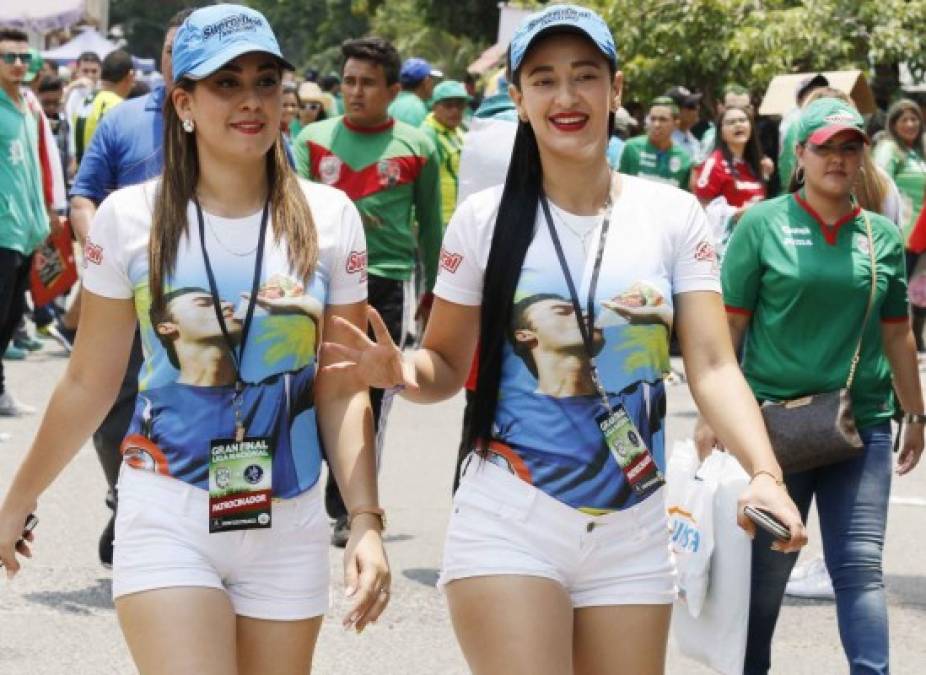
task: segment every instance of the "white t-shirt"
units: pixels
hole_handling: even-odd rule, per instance
[[[567,285],[539,205],[534,238],[527,253],[515,296],[512,321],[505,347],[492,450],[503,456],[515,473],[572,507],[596,512],[625,508],[637,503],[594,420],[603,410],[594,391],[568,377],[569,359],[586,358]],[[621,174],[622,189],[613,206],[595,299],[596,362],[611,403],[624,406],[660,466],[664,467],[664,420],[665,398],[661,376],[669,369],[668,343],[673,319],[673,296],[689,291],[720,292],[719,269],[706,217],[697,200],[687,191]],[[483,281],[503,188],[497,187],[473,195],[456,210],[445,235],[435,294],[448,301],[466,305],[482,304]],[[575,216],[551,205],[552,217],[584,310],[603,218]]]
[[[481,118],[475,117],[465,136],[460,158],[457,205],[462,204],[467,197],[489,187],[504,183],[507,173],[518,126],[516,121],[500,118]]]
[[[230,437],[234,428],[233,383],[210,381],[199,368],[211,345],[225,345],[215,313],[203,259],[195,207],[191,202],[187,210],[188,232],[180,242],[175,270],[165,284],[166,307],[152,310],[148,279],[148,248],[157,179],[113,192],[100,204],[85,246],[84,286],[87,291],[109,298],[135,300],[145,359],[139,374],[139,397],[123,450],[127,464],[170,475],[205,489],[208,484],[209,440]],[[300,180],[317,228],[319,255],[316,270],[310,279],[298,279],[288,263],[286,242],[275,241],[269,217],[260,288],[241,369],[245,386],[242,408],[249,436],[268,436],[274,440],[273,487],[275,496],[292,497],[312,487],[318,479],[321,457],[315,421],[313,392],[319,325],[325,306],[357,303],[366,300],[366,247],[361,220],[353,203],[340,190]],[[262,212],[244,218],[228,219],[204,213],[206,245],[221,301],[228,308],[225,318],[229,331],[239,338],[252,283]]]

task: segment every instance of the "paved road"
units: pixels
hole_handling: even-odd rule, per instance
[[[392,605],[379,624],[359,637],[341,631],[338,623],[343,612],[340,551],[331,549],[333,603],[318,648],[315,672],[324,675],[454,675],[468,672],[452,633],[443,599],[434,586],[441,557],[442,539],[448,516],[451,475],[463,400],[459,398],[424,410],[399,401],[390,421],[382,480],[382,500],[390,515],[388,546],[395,579]],[[40,503],[40,540],[35,559],[11,586],[0,581],[0,675],[98,674],[134,672],[119,631],[110,596],[110,574],[96,563],[96,539],[108,515],[103,502],[104,482],[89,443]],[[923,573],[926,545],[922,536],[926,493],[926,469],[895,483],[885,564],[890,604],[894,674],[915,675],[926,671],[926,578]],[[832,602],[788,601],[783,611],[774,652],[775,673],[819,675],[846,672],[836,630]],[[25,363],[5,363],[11,388],[23,401],[44,406],[67,362],[51,346]],[[38,423],[38,417],[0,421],[0,430],[13,436],[0,446],[0,491],[4,490]],[[686,386],[670,388],[669,442],[688,436],[695,413]],[[709,671],[672,652],[668,672],[674,675],[698,675]],[[819,552],[816,534],[807,554]]]

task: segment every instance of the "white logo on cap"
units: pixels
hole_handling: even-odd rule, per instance
[[[263,25],[263,21],[257,17],[250,16],[244,13],[239,14],[226,17],[221,20],[207,26],[202,29],[203,39],[207,40],[213,36],[217,36],[223,39],[233,34],[248,31],[254,31]]]
[[[832,124],[847,123],[853,124],[855,120],[854,116],[847,112],[837,112],[824,117],[825,121]]]

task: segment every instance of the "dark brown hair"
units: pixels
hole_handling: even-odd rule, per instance
[[[350,58],[369,61],[379,65],[383,68],[387,85],[391,86],[399,81],[401,62],[399,54],[395,47],[388,41],[380,37],[371,36],[357,39],[346,40],[342,43],[341,50],[344,64]]]
[[[918,134],[912,145],[912,149],[922,158],[926,152],[926,147],[924,147],[924,123],[923,114],[919,106],[913,101],[909,99],[900,99],[890,106],[888,111],[886,129],[890,137],[902,151],[908,146],[899,136],[896,131],[896,125],[899,119],[907,112],[911,112],[916,116],[920,123],[920,129]]]

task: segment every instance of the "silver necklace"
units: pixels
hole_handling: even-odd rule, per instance
[[[576,230],[570,226],[567,220],[563,215],[561,210],[558,206],[556,209],[556,219],[562,227],[569,232],[579,240],[585,252],[588,253],[590,238],[592,234],[599,230],[601,224],[600,222],[595,226],[590,228],[583,233]]]
[[[215,230],[211,221],[207,213],[204,213],[204,218],[209,228],[209,230],[215,240],[223,250],[232,255],[238,257],[245,257],[255,254],[257,247],[257,243],[249,250],[240,252],[233,250],[222,241]]]

